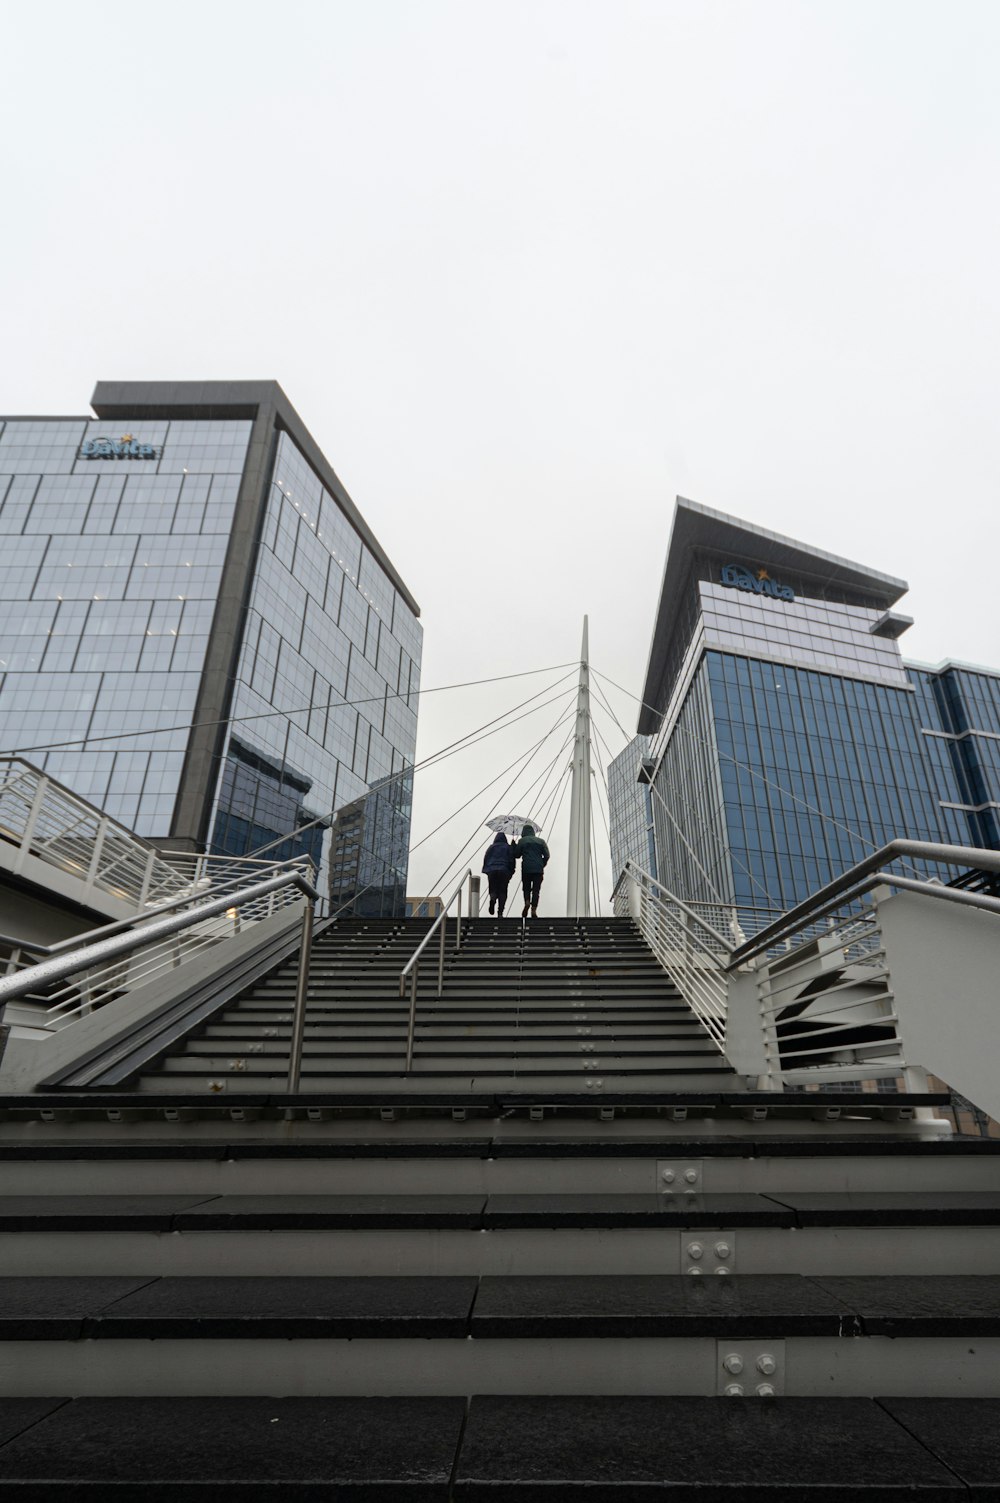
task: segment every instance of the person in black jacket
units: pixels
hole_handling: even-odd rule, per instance
[[[498,907],[498,916],[502,919],[507,899],[509,883],[516,869],[516,859],[505,835],[499,831],[484,855],[483,872],[488,876],[489,890],[489,913],[494,914],[494,908]]]
[[[525,900],[521,918],[527,917],[530,905],[532,917],[537,917],[537,910],[544,868],[550,857],[547,845],[541,837],[536,835],[532,824],[526,823],[522,829],[520,840],[512,846],[513,857],[521,859],[522,887]]]

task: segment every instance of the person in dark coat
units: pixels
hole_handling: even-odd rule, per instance
[[[489,913],[493,915],[495,906],[498,910],[498,916],[502,919],[507,899],[509,883],[516,869],[516,860],[513,854],[513,849],[502,832],[498,832],[484,855],[483,872],[488,876],[489,890]]]
[[[536,917],[544,868],[551,856],[544,840],[535,834],[534,827],[527,822],[522,828],[521,837],[511,848],[515,858],[521,858],[522,889],[525,900],[521,918],[527,917],[530,908],[532,917]]]

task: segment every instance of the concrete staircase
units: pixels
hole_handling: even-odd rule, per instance
[[[118,1498],[629,1499],[724,1500],[1000,1498],[1000,1139],[951,1137],[932,1116],[947,1097],[753,1092],[719,1057],[626,923],[498,924],[473,920],[437,1001],[435,964],[424,966],[414,1075],[400,1074],[408,1005],[398,999],[398,971],[427,926],[339,925],[317,941],[302,1093],[283,1095],[292,967],[278,970],[119,1090],[54,1091],[0,1101],[0,1487],[23,1499]]]
[[[425,921],[372,921],[330,926],[314,945],[302,1078],[304,1091],[324,1091],[342,1087],[374,1094],[463,1092],[484,1098],[508,1091],[598,1094],[735,1090],[741,1083],[627,919],[556,919],[528,923],[481,919],[465,921],[461,949],[454,948],[454,928],[449,931],[442,996],[438,999],[436,939],[422,960],[412,1075],[403,1076],[410,1000],[400,996],[399,974],[428,927]],[[187,1037],[141,1077],[143,1091],[198,1091],[207,1079],[224,1080],[228,1090],[279,1089],[286,1072],[297,969],[295,958],[207,1024],[197,1037]]]

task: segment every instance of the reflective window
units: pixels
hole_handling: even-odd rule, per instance
[[[407,704],[418,670],[423,629],[350,525],[335,496],[325,489],[286,433],[280,436],[234,692],[231,730],[213,823],[213,849],[243,855],[267,844],[277,854],[309,853],[321,866],[321,882],[334,910],[396,915],[403,913],[416,733],[415,699]]]
[[[19,752],[147,837],[168,834],[188,735],[185,728],[152,737],[132,733],[188,723],[192,718],[250,427],[249,422],[80,421],[7,421],[0,433],[0,747]],[[83,446],[104,437],[122,446],[127,435],[140,453],[107,458],[85,456]]]

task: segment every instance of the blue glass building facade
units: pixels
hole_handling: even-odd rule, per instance
[[[658,878],[680,897],[736,905],[748,932],[771,912],[786,909],[895,836],[997,848],[1000,732],[1000,675],[948,664],[931,670],[904,663],[897,643],[911,621],[892,609],[906,589],[905,582],[679,499],[649,661],[638,731],[650,737],[652,811]]]
[[[933,759],[942,807],[964,833],[965,842],[992,849],[1000,849],[1000,672],[976,666],[946,662],[934,668],[914,663],[908,664],[908,674],[916,692],[927,754]]]
[[[329,881],[331,830],[340,807],[372,801],[364,884],[368,911],[403,913],[422,634],[418,606],[276,383],[99,383],[93,401],[96,418],[0,419],[0,748],[35,763],[144,836],[173,848],[247,854],[265,846],[277,856],[309,852]]]
[[[637,735],[622,752],[608,764],[607,777],[612,868],[616,878],[629,860],[656,877],[656,858],[651,787],[640,775],[649,755],[650,737]]]

